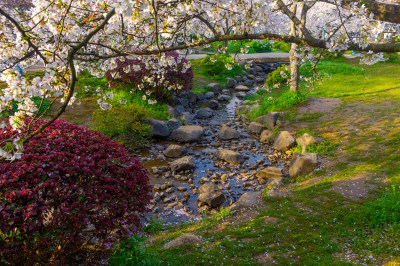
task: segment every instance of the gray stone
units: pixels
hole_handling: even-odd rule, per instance
[[[291,134],[287,131],[283,131],[279,132],[274,141],[274,146],[273,144],[274,149],[278,150],[279,151],[286,151],[288,150],[295,145],[295,140]]]
[[[184,112],[185,112],[185,110],[183,106],[182,105],[178,105],[174,107],[174,116],[177,116]]]
[[[205,95],[202,93],[198,94],[197,95],[197,99],[198,101],[202,101],[206,99]]]
[[[235,87],[235,91],[247,92],[251,89],[247,87],[248,86],[243,85],[239,85]]]
[[[196,113],[196,117],[200,119],[206,119],[210,118],[214,115],[214,111],[212,109],[208,108],[201,108],[203,109],[199,109]]]
[[[257,122],[252,122],[248,127],[248,131],[253,134],[257,134],[258,135],[262,133],[266,128],[265,126]]]
[[[171,130],[172,131],[173,131],[180,127],[181,125],[180,121],[176,118],[171,118],[173,119],[168,120],[167,125]]]
[[[219,102],[227,102],[232,98],[228,95],[219,95],[217,99]]]
[[[302,147],[302,153],[305,153],[307,147],[310,145],[318,143],[317,139],[307,133],[304,133],[302,137],[296,139],[297,144],[301,147]]]
[[[189,233],[188,233],[178,237],[178,238],[166,243],[163,247],[164,249],[175,248],[184,245],[188,245],[199,244],[203,241],[200,238],[193,234]]]
[[[189,93],[187,97],[188,97],[188,101],[191,103],[195,103],[197,100],[197,95],[192,92],[190,93]]]
[[[272,130],[275,129],[278,120],[280,116],[280,113],[278,112],[269,112],[267,114],[256,119],[257,122],[264,122],[264,123],[268,129]]]
[[[239,139],[240,137],[240,133],[236,130],[227,126],[228,125],[223,125],[220,130],[219,133],[219,138],[223,140]]]
[[[236,80],[228,77],[229,78],[226,78],[227,87],[230,88],[234,88],[236,86],[237,82]]]
[[[221,192],[215,184],[211,183],[209,183],[202,185],[198,190],[199,195],[198,200],[198,201],[203,203],[213,208],[221,206],[225,201],[226,199],[222,192]]]
[[[260,138],[260,142],[263,143],[272,143],[274,140],[274,133],[271,131],[267,129],[267,130],[262,131]]]
[[[248,86],[248,87],[252,86],[255,82],[256,81],[252,80],[249,79],[244,82],[244,86]]]
[[[174,140],[180,142],[193,142],[200,141],[202,138],[204,134],[204,128],[200,126],[195,126],[189,125],[187,126],[182,126],[172,132],[171,137]]]
[[[282,168],[272,167],[268,167],[259,171],[256,175],[257,178],[266,179],[271,178],[282,177],[284,176]]]
[[[213,92],[208,92],[205,94],[205,98],[207,99],[211,99],[215,97],[215,93]]]
[[[242,77],[240,76],[235,76],[235,80],[238,82],[240,82],[242,79]]]
[[[179,98],[178,101],[180,104],[181,105],[184,107],[188,107],[189,103],[189,100],[186,98]]]
[[[219,102],[215,100],[210,100],[208,105],[210,106],[208,107],[214,110],[217,110],[219,107]]]
[[[191,113],[187,112],[183,112],[179,117],[183,122],[185,125],[189,125],[193,124],[194,117]]]
[[[246,105],[242,105],[238,106],[235,110],[235,114],[239,114],[247,112],[249,107]]]
[[[313,170],[318,164],[318,155],[315,153],[309,153],[301,154],[295,153],[292,160],[291,161],[290,165],[289,172],[290,177],[296,177],[300,176],[305,175],[313,171]]]
[[[254,67],[257,72],[263,72],[264,71],[263,68],[257,65]]]
[[[249,74],[256,75],[257,74],[257,70],[254,68],[249,68],[248,71]]]
[[[224,86],[217,83],[211,83],[206,86],[210,89],[210,91],[217,93],[216,92],[222,91],[220,90],[224,89]]]
[[[215,155],[216,155],[217,158],[233,164],[239,164],[244,162],[244,160],[245,160],[243,155],[237,152],[231,150],[223,149],[218,149]]]
[[[229,207],[230,210],[233,211],[238,211],[243,209],[247,209],[256,207],[262,204],[262,192],[247,192],[240,197],[239,200]]]
[[[151,125],[152,129],[152,136],[158,138],[163,138],[168,137],[170,133],[167,125],[165,122],[158,120],[150,120],[147,122]]]
[[[196,167],[195,160],[193,157],[189,156],[185,156],[170,163],[170,165],[171,171],[175,171],[190,170],[195,168]]]
[[[239,92],[235,94],[237,95],[236,96],[241,99],[242,99],[247,95],[246,92]]]
[[[172,144],[168,146],[166,150],[163,152],[166,157],[174,158],[178,158],[184,156],[187,152],[187,148],[184,146],[173,144]]]

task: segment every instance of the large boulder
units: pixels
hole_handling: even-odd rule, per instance
[[[251,122],[249,126],[248,127],[248,131],[253,134],[259,135],[260,134],[266,129],[265,126],[257,122]]]
[[[191,113],[187,112],[183,112],[179,117],[183,122],[186,125],[192,125],[193,123],[194,117]]]
[[[227,126],[228,125],[223,125],[220,130],[219,133],[219,138],[223,140],[227,140],[236,139],[240,138],[240,133],[236,130]]]
[[[205,93],[205,98],[207,99],[211,99],[215,97],[215,93],[210,91],[210,92]]]
[[[180,121],[176,118],[171,118],[173,119],[168,120],[167,125],[171,130],[172,131],[173,131],[180,127],[181,125]]]
[[[172,144],[168,146],[166,150],[163,152],[166,157],[174,158],[178,158],[183,156],[186,154],[187,150],[188,149],[184,146],[173,144]]]
[[[212,183],[208,183],[201,186],[198,191],[199,193],[198,201],[203,203],[213,208],[221,206],[225,201],[226,199],[222,192],[218,189],[216,185]]]
[[[211,83],[206,86],[210,89],[209,90],[215,93],[217,93],[226,87],[224,87],[224,86],[217,83]]]
[[[179,237],[166,243],[163,247],[164,249],[175,248],[183,245],[194,244],[199,244],[203,241],[200,238],[193,234],[189,233],[182,235]]]
[[[315,167],[317,167],[318,163],[318,155],[315,153],[309,153],[301,154],[295,153],[292,160],[291,161],[290,165],[289,172],[290,177],[296,177],[308,174],[308,173],[312,172]]]
[[[218,149],[215,155],[218,159],[223,160],[230,163],[235,164],[240,164],[244,162],[244,160],[245,160],[243,155],[237,152],[231,150],[223,149]]]
[[[262,192],[247,192],[240,197],[239,200],[229,207],[230,210],[233,211],[238,211],[244,209],[252,208],[257,207],[257,206],[262,204]]]
[[[210,118],[214,115],[214,111],[211,109],[207,107],[208,108],[203,108],[198,110],[196,113],[196,117],[200,119],[206,119]]]
[[[259,171],[256,175],[257,178],[265,179],[272,178],[282,177],[284,176],[282,168],[272,167],[268,167]]]
[[[229,78],[226,78],[227,87],[230,88],[234,88],[236,86],[237,82],[236,80],[228,77]]]
[[[260,138],[260,142],[263,143],[272,143],[274,140],[274,133],[271,131],[267,129],[263,131],[262,132]]]
[[[178,171],[194,169],[196,166],[195,160],[194,157],[189,156],[185,156],[170,163],[171,172],[172,171]]]
[[[193,142],[200,141],[202,138],[204,134],[204,128],[200,126],[189,125],[180,127],[172,132],[171,137],[174,140],[180,142]]]
[[[279,151],[286,151],[288,150],[295,145],[295,140],[291,134],[287,131],[283,131],[279,132],[274,141],[274,146],[273,144],[274,149],[278,150]]]
[[[158,120],[150,120],[147,122],[151,125],[152,129],[152,136],[158,138],[164,138],[169,136],[170,134],[169,128],[165,122]]]
[[[250,88],[246,87],[248,86],[241,85],[239,85],[235,87],[235,91],[246,92],[250,91]]]
[[[264,122],[264,123],[268,129],[272,130],[275,129],[278,120],[281,114],[282,113],[276,112],[269,112],[267,114],[257,118],[256,122]]]
[[[318,143],[317,139],[307,133],[304,133],[302,137],[296,139],[297,144],[301,147],[302,147],[302,153],[305,153],[306,149],[308,146],[313,144]]]

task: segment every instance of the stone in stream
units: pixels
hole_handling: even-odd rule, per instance
[[[271,131],[267,129],[263,131],[262,132],[260,138],[260,142],[263,143],[272,143],[274,140],[274,133]]]
[[[239,139],[240,137],[240,133],[236,130],[232,128],[231,128],[224,124],[221,128],[219,132],[219,138],[223,140]]]
[[[295,145],[295,140],[291,134],[287,131],[283,131],[279,132],[274,141],[274,146],[273,144],[274,149],[278,150],[279,151],[286,151],[288,150]]]
[[[302,153],[305,153],[307,146],[317,143],[319,142],[312,136],[307,133],[304,133],[302,137],[296,139],[297,144],[301,147],[302,147]]]
[[[172,132],[171,137],[174,140],[180,142],[193,142],[200,141],[205,133],[204,128],[200,126],[189,125],[187,126],[182,126]]]
[[[167,125],[171,130],[172,131],[173,131],[181,126],[181,125],[180,121],[176,118],[171,118],[173,119],[168,120]]]
[[[182,235],[176,239],[172,240],[171,241],[166,243],[163,247],[164,249],[175,248],[183,245],[194,244],[199,244],[203,241],[200,238],[193,234],[189,233]]]
[[[196,166],[194,157],[189,156],[185,156],[170,163],[170,167],[171,171],[178,171],[194,169]]]
[[[241,92],[236,93],[236,97],[242,99],[247,95],[246,92],[241,91]]]
[[[198,201],[207,205],[212,208],[218,207],[222,205],[225,201],[226,199],[222,192],[221,192],[215,184],[211,183],[209,183],[202,185],[198,190],[199,195],[198,197]]]
[[[224,86],[217,83],[211,83],[206,86],[210,89],[209,90],[215,93],[217,93],[226,87],[224,87]]]
[[[237,75],[236,77],[235,75],[235,79],[238,83],[239,82],[242,80],[242,76]]]
[[[173,158],[177,158],[181,157],[185,155],[187,151],[187,148],[184,146],[172,144],[168,146],[166,150],[163,152],[166,157]]]
[[[256,175],[257,178],[265,179],[270,178],[282,177],[284,176],[282,168],[272,167],[268,167],[259,171]]]
[[[266,129],[265,126],[257,122],[251,122],[249,126],[248,127],[248,131],[251,133],[258,135],[262,133],[262,131]]]
[[[201,108],[203,109],[199,109],[196,113],[196,117],[200,119],[207,119],[212,117],[213,115],[214,117],[214,111],[212,109],[208,108]]]
[[[168,137],[170,133],[169,130],[169,129],[166,123],[162,121],[153,119],[148,121],[149,124],[152,128],[152,136],[158,138],[163,138]]]
[[[234,88],[236,86],[237,82],[236,80],[228,77],[229,78],[226,78],[227,87],[230,88]]]
[[[250,87],[251,86],[255,83],[255,81],[251,79],[249,79],[244,82],[244,86]]]
[[[223,149],[218,149],[216,153],[215,154],[218,159],[223,160],[230,163],[235,164],[239,164],[244,162],[245,160],[243,155],[237,152],[231,150]]]
[[[289,173],[290,177],[296,177],[308,174],[309,173],[317,166],[318,162],[318,155],[315,153],[309,153],[301,154],[295,153],[292,160],[290,164]]]
[[[179,117],[183,122],[185,125],[189,125],[193,124],[194,117],[191,113],[187,112],[183,112]]]
[[[215,93],[213,92],[208,92],[205,94],[205,98],[207,99],[211,99],[215,97]]]
[[[250,91],[250,88],[246,87],[248,86],[243,85],[239,85],[235,87],[235,91],[242,92],[246,92]]]
[[[221,94],[223,95],[219,95],[217,99],[219,102],[230,102],[228,101],[232,98],[228,95]]]
[[[209,107],[210,108],[214,110],[217,110],[219,107],[219,102],[215,100],[210,100],[208,105]]]

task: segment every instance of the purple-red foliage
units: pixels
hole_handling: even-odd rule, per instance
[[[144,77],[153,77],[157,84],[159,80],[156,74],[153,74],[151,70],[145,68],[145,64],[139,59],[134,60],[130,60],[125,58],[124,62],[118,59],[116,61],[118,66],[114,69],[106,72],[106,77],[113,87],[118,88],[122,85],[127,83],[132,84],[141,84]],[[182,91],[189,91],[192,89],[193,81],[193,70],[191,66],[186,72],[183,72],[185,63],[187,65],[187,60],[182,57],[178,60],[179,56],[178,52],[172,51],[168,51],[165,55],[174,57],[176,63],[178,61],[177,67],[173,66],[166,67],[165,72],[165,79],[171,84],[178,84],[182,86]],[[144,90],[149,90],[155,93],[155,95],[158,99],[166,97],[163,96],[168,96],[168,90],[163,86],[155,87],[146,86]],[[134,71],[132,68],[129,73],[125,73],[124,70],[128,66],[138,65],[142,66],[140,71]],[[111,73],[118,72],[121,78],[114,78]]]
[[[21,159],[13,162],[0,160],[0,264],[9,263],[13,265],[36,264],[70,264],[90,262],[96,264],[110,254],[108,247],[118,239],[124,238],[129,231],[125,228],[129,225],[140,227],[140,222],[137,214],[147,212],[146,206],[151,198],[149,181],[147,171],[136,157],[131,156],[123,146],[98,132],[74,125],[61,120],[57,120],[41,133],[30,140]],[[6,140],[13,132],[10,127],[0,130],[0,142]],[[45,122],[39,121],[36,128]]]

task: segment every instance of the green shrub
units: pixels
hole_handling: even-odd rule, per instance
[[[291,47],[290,43],[280,42],[276,42],[273,44],[273,48],[277,50],[279,50],[283,52],[288,52],[286,53],[290,52]]]
[[[365,205],[367,218],[370,225],[375,228],[385,226],[389,224],[392,225],[400,225],[400,185],[392,185],[391,188],[386,190],[376,201],[370,202]]]
[[[219,80],[225,80],[226,77],[233,77],[236,75],[241,75],[242,71],[241,67],[235,62],[234,63],[234,58],[229,55],[225,54],[219,54],[217,55],[209,55],[204,58],[200,61],[200,65],[203,70],[203,74],[209,77]],[[230,71],[226,66],[229,65],[233,67]]]
[[[272,88],[276,85],[278,84],[280,85],[286,83],[290,77],[290,70],[288,66],[284,65],[279,67],[278,68],[270,73],[266,81],[266,85],[268,88]]]
[[[103,111],[99,109],[94,112],[92,118],[92,128],[110,137],[123,144],[128,148],[134,148],[142,145],[146,143],[148,138],[151,136],[150,126],[145,122],[148,116],[148,110],[142,106],[134,104],[115,106],[112,109]]]
[[[338,145],[327,141],[323,141],[325,142],[317,143],[313,144],[306,147],[306,153],[316,153],[320,155],[327,156],[331,156]],[[302,147],[299,146],[298,145],[294,151],[294,152],[301,153],[302,153]]]
[[[272,50],[272,45],[269,41],[265,40],[259,40],[261,41],[255,40],[250,42],[245,46],[248,46],[248,53],[262,53],[271,52]]]
[[[293,107],[294,106],[304,102],[307,100],[306,96],[299,92],[293,93],[289,92],[291,91],[285,91],[280,97],[276,98],[268,97],[264,97],[264,98],[261,104],[258,108],[254,109],[252,113],[251,114],[251,118],[255,119],[256,118],[265,114],[269,112],[276,111],[280,111],[287,110]]]
[[[227,51],[229,53],[241,53],[241,49],[243,48],[247,48],[247,53],[258,53],[271,52],[272,50],[272,44],[267,40],[253,40],[251,41],[230,41],[228,42]],[[205,49],[206,51],[215,52],[224,45],[222,42],[214,42],[209,47]]]

